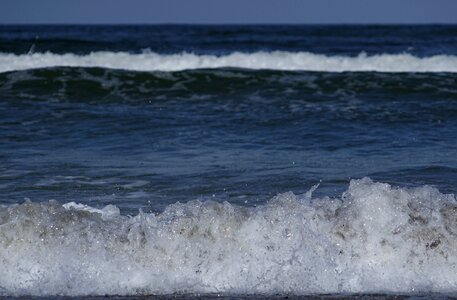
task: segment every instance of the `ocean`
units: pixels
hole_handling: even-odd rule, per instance
[[[290,25],[228,26],[184,25],[124,26],[0,26],[0,297],[134,297],[221,298],[308,297],[313,299],[336,298],[444,298],[457,296],[457,34],[457,26],[434,25],[408,26],[294,26]]]

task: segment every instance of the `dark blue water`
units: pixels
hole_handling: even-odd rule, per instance
[[[239,51],[247,52],[280,50],[287,51],[305,51],[333,55],[357,55],[361,52],[372,54],[408,52],[421,57],[442,54],[457,55],[457,25],[416,26],[382,26],[378,25],[360,26],[341,25],[327,26],[304,26],[278,25],[246,26],[242,25],[198,26],[181,25],[151,26],[134,25],[130,26],[95,26],[0,26],[0,51],[19,54],[28,52],[32,44],[37,52],[50,51],[54,53],[87,53],[93,51],[115,51],[140,52],[145,49],[160,53],[178,53],[184,51],[202,54],[223,54]]]
[[[0,204],[9,205],[26,201],[41,202],[53,199],[60,203],[75,202],[98,208],[111,204],[119,207],[123,215],[136,215],[141,207],[142,211],[158,213],[177,201],[212,200],[247,207],[261,206],[278,193],[292,191],[299,196],[316,183],[321,183],[314,195],[336,197],[348,188],[349,180],[365,177],[404,188],[434,186],[442,193],[457,194],[457,72],[434,72],[435,61],[427,62],[431,69],[421,69],[416,72],[380,72],[375,68],[396,67],[388,58],[405,55],[415,60],[403,62],[412,70],[425,59],[439,57],[450,68],[457,68],[457,26],[30,26],[0,26],[0,68],[8,71],[0,73]],[[89,66],[65,65],[75,59],[65,54],[87,56],[97,52],[112,64],[124,62],[109,56],[114,53],[123,53],[129,57],[151,52],[161,56],[187,53],[221,58],[237,52],[254,55],[245,63],[251,63],[263,54],[268,57],[259,59],[259,68],[218,67],[212,68],[182,68],[177,71],[112,68],[101,67],[95,62]],[[333,57],[357,58],[382,56],[380,63],[368,71],[346,71],[356,62],[352,59],[337,72],[298,70],[279,69],[269,68],[268,54],[282,50],[278,55],[309,53],[321,55],[312,61],[318,65]],[[28,55],[32,59],[29,67],[16,65]],[[52,64],[39,67],[46,54],[51,56]],[[24,287],[18,294],[38,294]],[[172,61],[170,69],[179,63]]]
[[[378,73],[281,72],[273,70],[192,70],[173,73],[54,67],[45,69],[19,71],[0,74],[0,113],[1,203],[15,203],[27,198],[38,201],[53,199],[65,202],[75,200],[96,205],[114,203],[123,209],[136,211],[140,207],[156,211],[171,203],[216,195],[218,199],[253,205],[283,191],[304,192],[313,184],[322,181],[320,192],[333,195],[345,188],[350,178],[368,177],[401,185],[434,185],[444,192],[456,192],[457,166],[457,76],[452,73],[400,74]],[[457,53],[457,27],[453,26],[329,26],[128,26],[66,26],[4,27],[0,30],[0,51],[19,54],[26,53],[34,45],[34,52],[73,53],[83,54],[92,51],[126,51],[134,53],[147,49],[161,53],[179,53],[183,51],[221,55],[235,51],[249,52],[282,50],[307,51],[329,55],[357,55],[362,51],[371,54],[408,52],[418,56]]]

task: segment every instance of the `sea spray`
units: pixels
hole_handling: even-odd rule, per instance
[[[115,206],[109,205],[100,209],[74,203],[60,204],[54,201],[37,203],[29,202],[0,207],[0,292],[4,295],[125,295],[178,293],[281,294],[398,292],[452,292],[457,288],[457,203],[454,195],[441,193],[433,187],[401,188],[363,178],[351,181],[348,189],[339,198],[312,197],[311,193],[296,195],[290,192],[278,195],[263,205],[246,207],[212,201],[192,201],[170,205],[160,214],[141,213],[133,217],[121,215]]]

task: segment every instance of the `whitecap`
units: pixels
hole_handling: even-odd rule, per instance
[[[178,71],[196,69],[236,68],[304,71],[341,72],[358,72],[457,72],[457,57],[452,55],[438,55],[426,57],[417,57],[410,54],[383,54],[369,55],[362,53],[355,57],[343,56],[331,56],[306,52],[290,52],[280,51],[247,53],[237,52],[225,55],[200,55],[192,53],[162,54],[151,52],[136,54],[121,52],[102,51],[81,55],[71,53],[57,54],[48,52],[18,55],[9,53],[0,53],[0,72],[63,66],[68,67],[96,67],[137,71]]]
[[[312,197],[313,187],[307,195],[298,196],[290,192],[278,195],[264,204],[256,207],[243,207],[226,202],[198,201],[172,204],[159,214],[140,213],[133,217],[121,215],[116,207],[95,208],[73,202],[62,205],[56,202],[26,203],[0,207],[0,293],[4,295],[72,295],[121,295],[193,293],[257,294],[374,293],[453,292],[457,290],[457,203],[455,195],[441,193],[433,187],[399,188],[365,178],[351,181],[348,189],[339,198]]]

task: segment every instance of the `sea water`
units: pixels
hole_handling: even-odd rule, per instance
[[[406,296],[454,295],[457,290],[457,26],[0,26],[0,296],[108,296],[173,295],[199,297],[338,295],[398,295]]]

